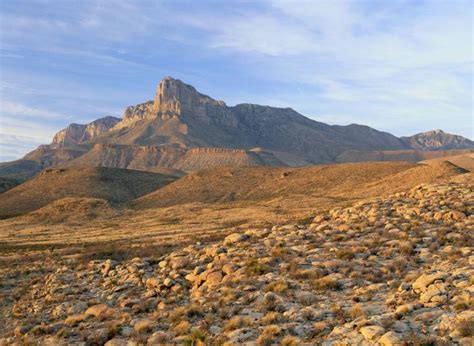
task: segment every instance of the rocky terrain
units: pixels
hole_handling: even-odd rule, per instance
[[[466,138],[448,134],[438,130],[401,138],[363,125],[351,124],[346,126],[330,125],[310,119],[289,108],[280,108],[250,104],[227,105],[199,92],[192,86],[167,76],[159,83],[153,100],[127,107],[121,119],[109,116],[87,124],[72,124],[57,133],[49,145],[42,145],[19,160],[0,164],[0,177],[29,179],[48,167],[86,165],[90,166],[137,169],[156,172],[160,169],[175,169],[186,172],[193,172],[205,168],[229,166],[301,166],[335,162],[407,160],[412,162],[455,155],[452,150],[474,150],[474,143]]]
[[[435,130],[421,133],[408,137],[400,137],[405,141],[414,149],[423,150],[429,149],[433,150],[444,149],[453,149],[474,148],[474,142],[468,139],[458,135],[449,134],[439,129]]]
[[[337,207],[324,212],[318,212],[305,222],[246,229],[217,240],[198,242],[164,251],[142,253],[136,257],[122,259],[114,254],[93,260],[75,255],[34,259],[1,268],[1,317],[0,332],[3,344],[60,344],[152,345],[159,344],[296,345],[333,344],[384,345],[472,344],[474,333],[474,315],[473,306],[474,272],[473,268],[474,192],[471,174],[464,174],[448,182],[422,185],[389,196],[359,201],[348,207]]]

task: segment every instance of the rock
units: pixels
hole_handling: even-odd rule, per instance
[[[239,243],[248,239],[249,237],[249,236],[245,234],[234,233],[232,234],[231,234],[224,239],[224,245],[230,245],[234,244]]]
[[[211,286],[219,284],[222,280],[223,276],[221,271],[219,269],[218,271],[214,271],[210,273],[206,276],[206,283]]]
[[[161,331],[157,331],[150,336],[147,341],[147,345],[151,346],[158,345],[165,345],[169,343],[172,338],[171,337],[167,332]]]
[[[189,260],[187,258],[183,257],[179,257],[175,258],[172,258],[170,264],[172,269],[177,270],[184,268],[189,264]]]
[[[420,296],[420,301],[423,303],[435,302],[438,303],[444,303],[447,299],[447,292],[444,283],[440,282],[441,283],[436,283],[429,285],[426,289]]]
[[[114,338],[108,341],[103,345],[107,346],[129,346],[127,340],[122,338]]]
[[[84,312],[88,307],[87,303],[85,302],[78,302],[70,307],[67,312],[69,314],[78,314]]]
[[[222,272],[229,275],[233,273],[239,269],[240,269],[240,267],[232,263],[228,263],[222,266]]]
[[[381,336],[378,342],[384,346],[398,346],[402,345],[402,343],[403,339],[401,335],[392,331],[389,331]]]
[[[166,278],[163,282],[164,285],[169,288],[169,287],[173,286],[174,282],[172,279],[168,278]]]
[[[440,272],[436,272],[438,273],[430,274],[424,274],[417,278],[417,280],[413,283],[412,287],[415,292],[417,293],[421,293],[426,290],[427,287],[437,281],[444,281],[448,274]]]
[[[75,314],[77,315],[72,315],[67,317],[64,322],[67,325],[73,327],[77,325],[81,322],[83,322],[87,320],[91,315],[85,314]]]
[[[374,325],[372,326],[367,326],[360,328],[360,332],[364,337],[366,340],[370,341],[374,341],[385,332],[385,328],[378,326]]]
[[[109,309],[109,308],[107,305],[103,304],[98,304],[88,308],[85,312],[86,315],[92,315],[96,317],[98,317],[101,315],[105,314]]]

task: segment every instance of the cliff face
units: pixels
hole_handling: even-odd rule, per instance
[[[95,120],[88,124],[72,124],[60,131],[53,137],[53,141],[49,146],[53,149],[72,146],[86,142],[97,137],[113,128],[120,120],[117,118],[109,116]]]
[[[87,125],[77,124],[73,123],[64,129],[56,133],[51,144],[51,148],[58,148],[62,147],[75,145],[79,143],[84,134]]]

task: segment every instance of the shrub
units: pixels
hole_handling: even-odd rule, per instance
[[[251,317],[234,316],[224,325],[224,329],[225,331],[229,331],[251,326],[253,322],[252,321]]]
[[[469,320],[464,320],[460,322],[459,322],[457,327],[460,333],[463,337],[470,337],[474,336],[474,320],[472,319],[467,319]]]
[[[271,346],[280,332],[281,332],[281,328],[275,325],[270,325],[272,326],[265,327],[265,328],[260,335],[256,341],[257,346]]]
[[[318,279],[313,280],[311,283],[312,288],[316,290],[340,290],[342,287],[342,285],[336,278],[328,276],[325,276],[325,277]]]
[[[259,259],[253,259],[249,260],[246,264],[246,268],[248,273],[254,275],[261,275],[266,273],[270,271],[270,267],[269,266],[260,264],[258,260]]]
[[[265,291],[269,292],[282,293],[286,292],[288,290],[288,286],[286,282],[282,280],[278,280],[280,281],[275,281],[269,284],[265,287]]]
[[[336,257],[343,260],[350,260],[354,258],[355,256],[355,254],[353,250],[349,249],[341,249],[336,251]]]
[[[353,320],[354,319],[355,319],[362,316],[365,316],[366,314],[364,310],[360,304],[356,304],[350,309],[349,314]]]
[[[208,336],[206,332],[200,329],[195,328],[197,329],[192,329],[191,334],[188,336],[183,340],[183,344],[191,346],[198,345],[205,342]]]
[[[173,332],[177,334],[178,335],[183,335],[187,334],[190,328],[190,326],[189,322],[185,321],[181,321],[180,323],[176,325],[173,329]]]
[[[283,315],[281,313],[275,312],[268,312],[267,314],[260,319],[261,324],[266,325],[270,325],[275,324],[279,322],[283,322],[285,320]]]
[[[301,344],[301,340],[299,338],[289,335],[287,335],[281,340],[280,345],[283,346],[297,346]]]

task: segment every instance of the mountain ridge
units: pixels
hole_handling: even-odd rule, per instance
[[[437,151],[442,155],[445,149],[474,149],[474,142],[459,136],[433,131],[419,134],[409,137],[399,137],[362,125],[330,125],[310,119],[290,108],[278,108],[245,103],[230,106],[199,92],[192,86],[171,77],[165,77],[158,85],[153,100],[127,107],[122,118],[108,117],[101,118],[88,124],[72,124],[57,133],[50,145],[43,145],[29,153],[22,159],[12,162],[0,164],[0,176],[13,177],[15,173],[24,178],[30,178],[45,168],[56,166],[85,165],[155,170],[161,167],[189,171],[222,165],[266,165],[295,166],[337,162],[351,160],[350,153],[357,152],[369,159],[373,157],[372,152],[407,150]],[[208,156],[204,155],[205,150],[196,151],[192,148],[221,148],[219,159],[210,157],[215,151],[210,150]],[[230,149],[243,150],[249,158],[244,160]]]

